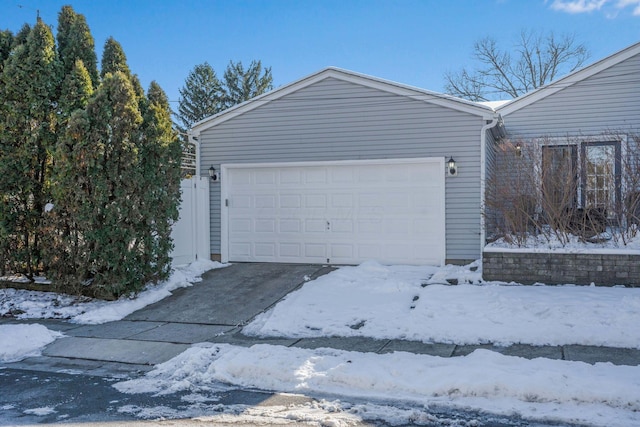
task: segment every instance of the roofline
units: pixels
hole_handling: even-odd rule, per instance
[[[581,81],[634,56],[640,54],[640,41],[581,69],[573,72],[564,77],[543,86],[519,97],[497,108],[496,111],[505,116],[568,87]]]
[[[263,94],[202,120],[192,125],[192,132],[195,136],[207,129],[260,106],[283,97],[294,92],[330,77],[345,81],[351,82],[425,102],[432,103],[479,116],[489,120],[495,116],[495,110],[490,107],[477,103],[448,95],[422,89],[335,67],[329,67]]]

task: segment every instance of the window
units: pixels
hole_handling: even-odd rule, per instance
[[[617,204],[620,199],[621,182],[620,171],[620,145],[613,142],[599,142],[597,143],[584,143],[582,146],[583,155],[582,180],[582,203],[584,207],[604,209],[608,217],[612,218],[617,210]]]
[[[597,142],[581,142],[574,144],[551,144],[542,146],[542,209],[548,213],[556,215],[578,208],[593,208],[601,210],[610,219],[615,218],[621,198],[620,141],[599,141]]]
[[[567,210],[575,208],[577,204],[577,190],[578,186],[577,177],[577,151],[575,145],[548,145],[542,147],[542,173],[543,209],[551,214],[559,214]]]

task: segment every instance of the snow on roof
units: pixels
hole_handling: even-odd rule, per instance
[[[501,100],[497,101],[491,101],[479,102],[479,104],[489,107],[493,109],[496,109],[507,103],[511,101],[512,100]]]

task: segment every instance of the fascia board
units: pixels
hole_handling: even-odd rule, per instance
[[[337,68],[329,69],[336,72],[332,77],[358,84],[383,91],[411,98],[420,101],[434,104],[480,116],[487,119],[492,119],[495,115],[495,111],[490,107],[448,95],[419,88],[375,77]]]
[[[569,87],[634,56],[640,54],[640,42],[639,42],[586,67],[572,73],[560,79],[550,83],[511,101],[496,109],[503,117],[507,115]]]

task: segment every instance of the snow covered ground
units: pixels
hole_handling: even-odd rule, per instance
[[[225,267],[227,264],[204,260],[200,260],[183,267],[177,268],[166,281],[156,285],[149,285],[135,297],[129,298],[124,297],[116,301],[105,301],[48,292],[31,291],[12,289],[0,289],[0,316],[10,315],[19,319],[36,319],[40,318],[57,319],[68,319],[71,323],[88,324],[99,324],[122,319],[129,314],[170,295],[172,291],[179,288],[192,286],[192,284],[201,281],[201,275],[208,270]],[[9,279],[4,276],[3,280]]]
[[[640,367],[616,366],[608,363],[590,364],[538,358],[533,360],[506,356],[486,350],[478,350],[466,357],[445,358],[399,352],[384,354],[351,352],[324,348],[314,350],[257,344],[249,348],[205,343],[194,346],[175,358],[158,366],[143,378],[119,383],[114,386],[122,392],[163,394],[190,391],[194,394],[208,395],[221,390],[220,382],[237,386],[284,392],[340,396],[344,399],[352,398],[374,402],[401,402],[400,407],[412,404],[414,411],[380,411],[380,403],[358,404],[357,409],[339,404],[334,410],[343,416],[378,417],[392,424],[435,422],[428,409],[443,406],[472,411],[486,411],[493,414],[554,422],[566,422],[605,426],[630,426],[640,424]],[[161,416],[161,408],[145,408],[145,416]]]
[[[56,339],[63,336],[61,333],[50,330],[44,326],[36,324],[28,325],[0,325],[0,362],[14,362],[28,357],[40,355],[40,351],[48,344],[52,342]]]
[[[279,414],[283,419],[308,420],[322,424],[348,425],[360,419],[382,418],[391,423],[437,424],[430,407],[446,407],[553,422],[606,426],[640,425],[640,366],[616,366],[609,363],[590,364],[541,358],[530,360],[479,349],[465,357],[445,358],[399,352],[388,354],[361,353],[329,349],[307,349],[260,345],[247,348],[222,344],[200,343],[141,377],[115,385],[120,392],[161,394],[185,393],[193,412],[179,414],[167,407],[120,408],[144,418],[204,415],[208,411],[231,415],[240,411],[256,420],[270,411],[260,408],[215,407],[215,394],[234,386],[327,397],[317,405],[297,406]],[[503,345],[518,343],[545,345],[577,344],[640,348],[640,303],[640,289],[566,286],[524,286],[501,283],[482,283],[480,273],[467,266],[428,267],[388,266],[367,262],[357,267],[345,267],[309,282],[244,328],[244,333],[260,336],[309,337],[337,335],[469,344],[491,342]],[[100,322],[126,310],[85,306],[84,312],[59,314],[76,322]],[[39,307],[31,313],[57,313],[59,308]],[[331,399],[339,397],[361,402],[355,405]],[[452,278],[459,283],[456,287],[447,284]]]
[[[189,265],[176,269],[169,279],[157,285],[151,285],[133,298],[122,298],[116,301],[104,301],[49,292],[28,291],[15,289],[0,289],[0,317],[9,314],[19,319],[67,319],[71,322],[82,324],[99,324],[122,319],[129,314],[170,295],[173,290],[189,286],[201,280],[200,276],[206,271],[227,265],[209,261],[198,261]],[[40,350],[50,343],[64,335],[37,324],[0,325],[0,362],[12,362],[40,354]],[[47,280],[40,280],[39,283],[47,284]],[[4,276],[3,280],[10,279]]]
[[[247,335],[268,336],[282,336],[302,338],[325,336],[363,336],[384,339],[405,339],[418,341],[463,344],[494,343],[498,345],[522,344],[543,345],[576,344],[617,347],[640,348],[640,329],[629,325],[640,325],[640,289],[619,287],[551,286],[523,286],[500,283],[470,284],[480,282],[480,273],[471,271],[466,267],[448,266],[443,268],[402,266],[386,266],[373,262],[367,262],[355,267],[344,267],[305,285],[289,295],[273,309],[258,317],[243,330]],[[448,285],[446,279],[455,279],[459,284],[455,286]]]
[[[392,354],[357,353],[330,349],[306,349],[259,345],[248,348],[206,343],[193,347],[139,379],[117,384],[118,390],[131,393],[215,392],[221,383],[283,392],[341,396],[376,401],[390,399],[412,403],[418,412],[385,411],[375,404],[339,409],[340,413],[377,415],[390,423],[434,423],[427,410],[433,405],[541,420],[608,426],[627,426],[640,424],[640,366],[615,366],[609,363],[590,364],[541,358],[530,360],[479,349],[465,357],[446,358],[397,352]],[[356,267],[345,267],[307,283],[244,328],[244,333],[265,336],[310,337],[334,335],[416,340],[465,344],[492,342],[502,344],[525,343],[541,345],[582,344],[640,348],[640,331],[632,326],[640,322],[640,289],[563,286],[523,286],[500,283],[480,283],[480,273],[465,267],[448,266],[443,268],[398,266],[387,266],[369,262]],[[458,280],[459,286],[444,285],[448,279]]]

